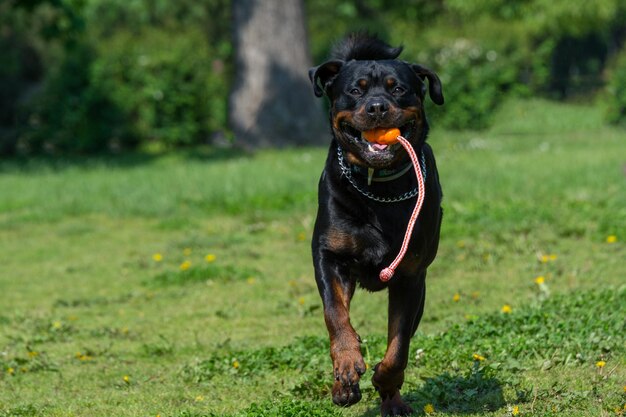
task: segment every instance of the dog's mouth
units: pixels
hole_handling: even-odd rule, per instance
[[[402,147],[398,142],[391,144],[386,144],[371,142],[364,138],[364,134],[365,130],[360,130],[351,124],[344,121],[341,125],[341,132],[344,138],[347,142],[348,147],[357,152],[359,157],[370,166],[379,168],[387,166],[397,159],[396,156],[398,152]],[[411,141],[416,133],[416,120],[410,120],[400,126],[376,126],[377,129],[384,129],[399,128],[401,136]]]

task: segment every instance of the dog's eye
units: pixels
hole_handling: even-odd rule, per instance
[[[405,91],[405,89],[399,86],[395,86],[397,87],[393,88],[392,93],[393,95],[398,96],[403,95]]]
[[[361,90],[357,88],[354,88],[350,90],[350,94],[354,96],[361,96],[362,94]]]

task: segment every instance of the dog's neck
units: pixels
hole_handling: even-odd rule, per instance
[[[367,177],[368,181],[368,185],[372,182],[385,182],[392,181],[404,175],[410,171],[412,165],[410,161],[393,168],[383,169],[376,170],[372,168],[366,168],[358,165],[348,164],[349,167],[354,175]]]
[[[357,191],[368,198],[379,202],[388,203],[393,203],[406,200],[415,197],[419,193],[418,186],[397,196],[392,197],[388,196],[379,196],[374,194],[368,189],[364,189],[355,179],[353,173],[354,166],[358,169],[366,171],[367,175],[362,175],[358,172],[358,176],[369,179],[373,178],[374,170],[368,168],[349,163],[344,156],[343,150],[338,144],[334,144],[336,147],[337,162],[342,174]],[[424,178],[427,177],[425,155],[422,148],[419,153],[419,162],[421,166],[421,171]],[[402,172],[403,168],[393,168],[399,171],[386,178],[396,177],[392,179],[403,178],[406,172]],[[367,185],[368,187],[372,184],[370,180]],[[412,162],[409,162],[409,172],[411,166]],[[386,180],[391,181],[391,179]]]

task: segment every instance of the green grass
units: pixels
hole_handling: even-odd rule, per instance
[[[224,150],[200,149],[164,155],[140,154],[95,158],[11,160],[0,162],[0,414],[6,416],[376,416],[378,403],[368,370],[362,383],[363,401],[350,409],[339,409],[330,402],[331,365],[319,297],[314,284],[309,244],[315,213],[317,180],[325,159],[326,149],[268,150],[252,156]],[[455,133],[434,129],[429,140],[436,152],[444,190],[444,221],[439,256],[429,271],[427,304],[423,322],[413,342],[404,394],[420,415],[428,403],[442,416],[508,416],[517,405],[521,416],[612,415],[626,403],[626,286],[626,177],[626,133],[602,125],[600,109],[535,101],[509,102],[497,116],[498,123],[489,131]],[[373,366],[384,352],[386,325],[385,294],[356,291],[351,320],[363,338],[366,362]],[[499,311],[508,303],[511,313]],[[606,242],[614,234],[618,242]]]

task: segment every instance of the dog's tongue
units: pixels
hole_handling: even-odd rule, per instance
[[[374,149],[378,150],[382,150],[386,149],[388,145],[384,144],[374,143],[371,145]]]

